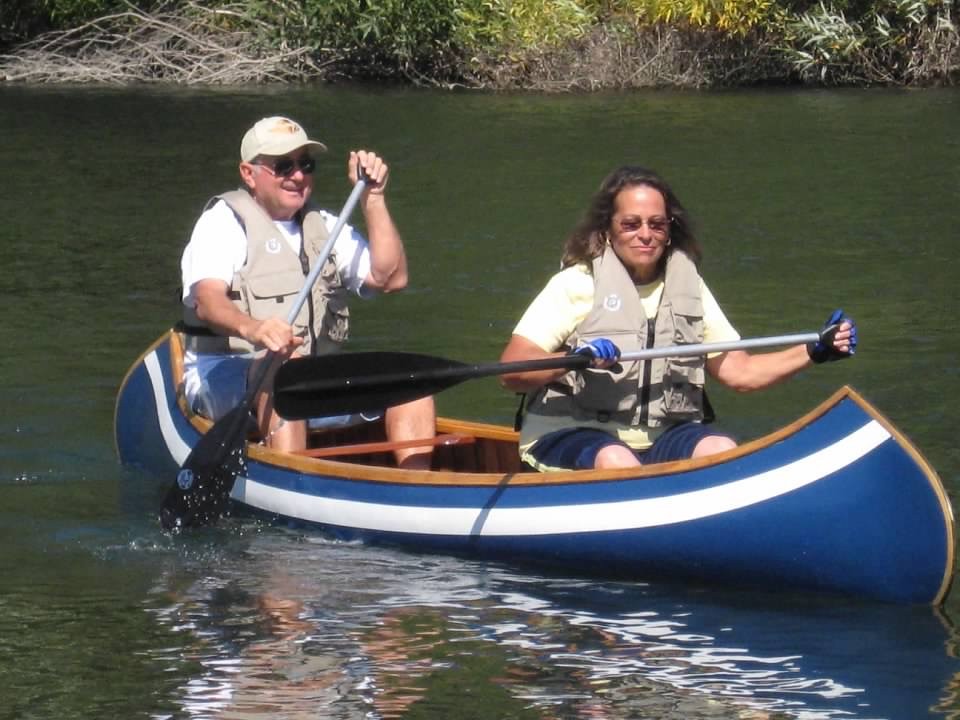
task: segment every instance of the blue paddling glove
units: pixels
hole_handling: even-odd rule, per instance
[[[819,341],[807,344],[807,351],[812,361],[817,364],[844,359],[854,355],[857,347],[857,329],[855,321],[851,318],[845,316],[842,310],[838,309],[833,312],[824,325],[821,331]],[[849,352],[842,352],[836,349],[833,344],[836,333],[844,321],[850,322]]]
[[[594,360],[598,360],[615,362],[620,356],[620,350],[613,342],[605,338],[598,338],[587,342],[583,342],[574,349],[571,354],[576,355],[584,355]]]

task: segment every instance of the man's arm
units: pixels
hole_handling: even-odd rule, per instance
[[[360,150],[351,153],[348,165],[348,173],[352,184],[357,181],[357,164],[361,165],[369,179],[368,186],[361,198],[361,206],[367,228],[371,267],[364,281],[364,286],[371,289],[387,292],[403,289],[408,283],[407,258],[402,240],[387,207],[385,196],[385,189],[389,174],[389,168],[382,158],[371,152]]]
[[[238,309],[229,298],[227,284],[220,279],[204,279],[195,283],[192,290],[197,317],[220,334],[240,337],[257,346],[263,346],[274,352],[289,352],[303,344],[303,338],[294,336],[291,326],[281,318],[271,318],[264,320],[256,320]]]

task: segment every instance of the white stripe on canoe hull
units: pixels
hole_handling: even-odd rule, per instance
[[[191,448],[182,438],[177,430],[169,410],[166,394],[166,389],[163,372],[160,366],[156,352],[151,352],[144,358],[144,363],[151,381],[161,433],[169,452],[177,465],[182,465],[188,456]]]
[[[715,516],[780,496],[815,482],[857,461],[889,438],[889,433],[878,423],[872,420],[852,434],[821,450],[787,465],[719,486],[662,497],[612,502],[516,508],[443,508],[424,506],[401,506],[310,496],[262,484],[250,479],[238,480],[233,495],[247,504],[267,511],[318,523],[378,531],[435,535],[484,536],[542,535],[623,530],[670,525]]]
[[[890,438],[889,432],[873,419],[855,432],[810,455],[780,467],[718,486],[661,497],[610,502],[516,508],[446,508],[426,506],[403,506],[311,496],[262,484],[248,478],[238,478],[230,497],[259,509],[316,523],[375,531],[434,535],[477,536],[543,535],[611,531],[663,526],[711,517],[759,503],[791,492],[816,482],[860,459]],[[181,465],[191,450],[177,432],[167,404],[163,376],[154,352],[144,360],[152,382],[163,439],[175,461]]]

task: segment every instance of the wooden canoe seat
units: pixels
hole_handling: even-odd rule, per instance
[[[387,452],[399,449],[428,446],[442,446],[471,444],[475,442],[475,438],[471,435],[455,434],[442,434],[429,438],[393,442],[387,441],[370,442],[330,447],[312,448],[294,452],[294,454],[318,458]]]

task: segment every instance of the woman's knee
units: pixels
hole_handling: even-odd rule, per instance
[[[611,444],[603,447],[597,453],[594,464],[594,469],[608,469],[639,466],[641,464],[635,453],[629,448],[621,444]]]
[[[725,435],[710,435],[701,439],[695,447],[691,457],[695,458],[720,453],[734,448],[738,445],[733,439]]]

